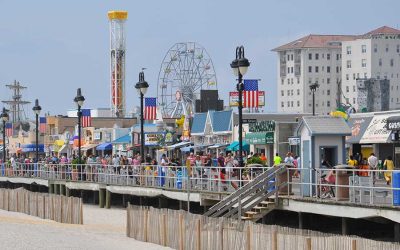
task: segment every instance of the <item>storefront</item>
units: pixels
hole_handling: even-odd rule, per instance
[[[393,149],[394,160],[395,166],[398,167],[400,166],[400,116],[394,116],[387,119],[387,129],[391,131],[390,141],[393,143],[394,151]]]
[[[367,157],[374,151],[373,148],[373,144],[369,143],[360,144],[360,140],[361,140],[369,125],[373,117],[374,116],[365,116],[363,117],[358,117],[350,118],[348,122],[348,123],[351,128],[351,136],[346,136],[346,145],[347,153],[346,151],[347,159],[349,155],[355,155],[360,154],[363,158]]]
[[[271,167],[273,164],[272,162],[274,153],[275,133],[276,124],[275,121],[258,121],[260,122],[250,123],[249,126],[249,132],[245,136],[245,141],[252,146],[250,150],[255,153],[264,153],[267,158],[268,163]]]

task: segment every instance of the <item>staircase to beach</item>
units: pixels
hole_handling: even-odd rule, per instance
[[[285,183],[279,183],[278,176],[284,174],[286,171],[286,164],[280,164],[269,169],[257,177],[210,208],[204,215],[211,217],[216,217],[237,218],[243,220],[257,221],[270,212],[275,209],[278,204],[278,192],[280,188],[287,184]]]

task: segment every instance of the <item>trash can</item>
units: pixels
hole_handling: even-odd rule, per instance
[[[400,188],[400,172],[392,172],[392,188]],[[400,190],[393,190],[393,205],[398,206],[400,205]]]
[[[352,169],[352,167],[348,165],[339,165],[334,167],[335,171],[336,183],[338,186],[335,191],[337,200],[349,200],[349,176],[351,176],[350,172],[346,170],[348,169]]]
[[[284,171],[281,173],[277,174],[276,179],[276,185],[278,186],[283,183],[288,182],[292,182],[292,176],[294,172],[294,170],[289,170],[291,171]],[[292,185],[285,185],[280,187],[278,192],[280,196],[281,195],[284,195],[293,194],[292,191]],[[294,168],[294,166],[292,165],[285,165],[286,168]],[[282,165],[279,165],[274,168],[278,168]]]

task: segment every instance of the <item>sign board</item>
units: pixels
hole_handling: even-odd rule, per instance
[[[387,126],[388,130],[400,130],[400,117],[396,116],[397,117],[390,117],[387,121]]]
[[[229,95],[229,106],[232,107],[236,107],[238,106],[239,94],[238,92],[230,92]],[[259,102],[258,100],[259,106],[260,107],[265,106],[265,91],[258,91],[259,97]]]
[[[289,144],[290,145],[300,145],[300,138],[296,137],[291,137],[293,138],[288,138]]]
[[[242,123],[245,124],[256,123],[257,121],[257,119],[242,119]]]
[[[160,141],[164,140],[165,134],[165,133],[160,132],[162,133],[145,133],[144,136],[144,142],[145,146],[156,146],[160,144]]]
[[[275,130],[275,121],[262,121],[258,122],[249,124],[249,132],[274,132]]]
[[[387,119],[391,116],[389,115],[377,115],[373,117],[373,118],[362,137],[360,141],[361,144],[380,143],[387,143],[391,132],[392,131],[387,129]]]
[[[102,133],[100,132],[94,132],[94,140],[101,140],[101,137]]]
[[[254,133],[247,133],[245,136],[245,141],[249,144],[258,145],[273,144],[274,142],[274,132],[256,132]]]

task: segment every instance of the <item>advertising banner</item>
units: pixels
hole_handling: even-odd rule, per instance
[[[230,92],[229,95],[229,106],[232,107],[237,107],[238,105],[239,93],[237,92]],[[259,106],[260,107],[265,106],[265,91],[258,91],[259,101],[258,100]]]

